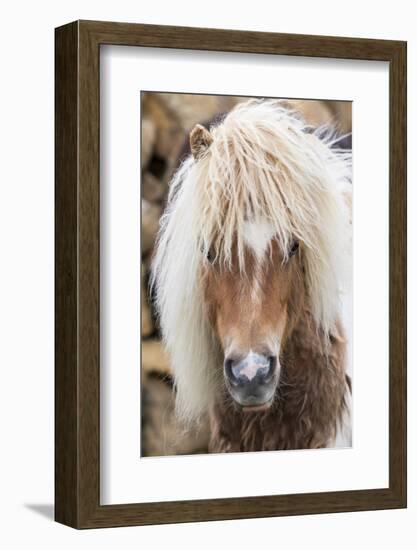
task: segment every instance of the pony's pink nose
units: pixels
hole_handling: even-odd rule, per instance
[[[267,383],[273,378],[276,368],[276,357],[263,355],[251,352],[243,358],[235,359],[226,359],[225,364],[225,373],[230,382],[233,386],[254,386]]]
[[[242,406],[243,410],[251,410],[268,407],[272,403],[278,380],[278,364],[276,356],[259,354],[251,351],[247,356],[238,358],[226,358],[224,365],[224,373],[228,390],[235,402]]]

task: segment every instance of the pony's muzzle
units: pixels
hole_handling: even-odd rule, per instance
[[[245,408],[257,408],[269,405],[272,400],[276,388],[278,377],[278,364],[276,356],[259,354],[252,351],[244,357],[234,358],[230,357],[225,359],[224,366],[224,373],[226,380],[226,385],[233,399],[240,405]]]

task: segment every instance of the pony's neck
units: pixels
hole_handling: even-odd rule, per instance
[[[307,314],[300,317],[286,344],[281,357],[281,377],[274,403],[268,411],[256,413],[241,412],[225,394],[213,408],[211,415],[211,428],[212,434],[210,448],[212,452],[226,452],[312,448],[326,447],[335,438],[338,425],[341,421],[346,408],[346,395],[345,356],[346,344],[341,324],[339,321],[327,344],[324,336],[316,327],[311,316]]]

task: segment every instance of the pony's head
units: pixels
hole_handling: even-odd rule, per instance
[[[178,411],[186,419],[196,418],[226,391],[243,410],[257,410],[269,407],[275,396],[280,376],[280,357],[301,315],[308,314],[323,337],[324,350],[339,313],[339,294],[347,271],[350,240],[349,213],[345,199],[349,190],[350,156],[334,147],[334,141],[329,133],[316,134],[280,102],[253,100],[238,106],[220,123],[209,131],[198,124],[190,134],[191,155],[183,164],[171,183],[168,205],[162,220],[153,267],[153,277],[164,340],[171,357],[177,392]]]

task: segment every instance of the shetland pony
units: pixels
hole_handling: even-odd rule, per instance
[[[209,452],[227,452],[331,447],[348,414],[349,379],[346,375],[346,339],[341,317],[341,294],[349,282],[351,233],[349,205],[351,161],[349,153],[337,148],[337,140],[330,131],[315,132],[281,102],[273,100],[251,100],[237,106],[219,123],[208,130],[198,124],[190,133],[191,155],[184,161],[171,182],[167,207],[162,218],[153,265],[152,279],[164,342],[171,359],[176,389],[176,410],[185,422],[195,422],[208,412],[211,428]]]

